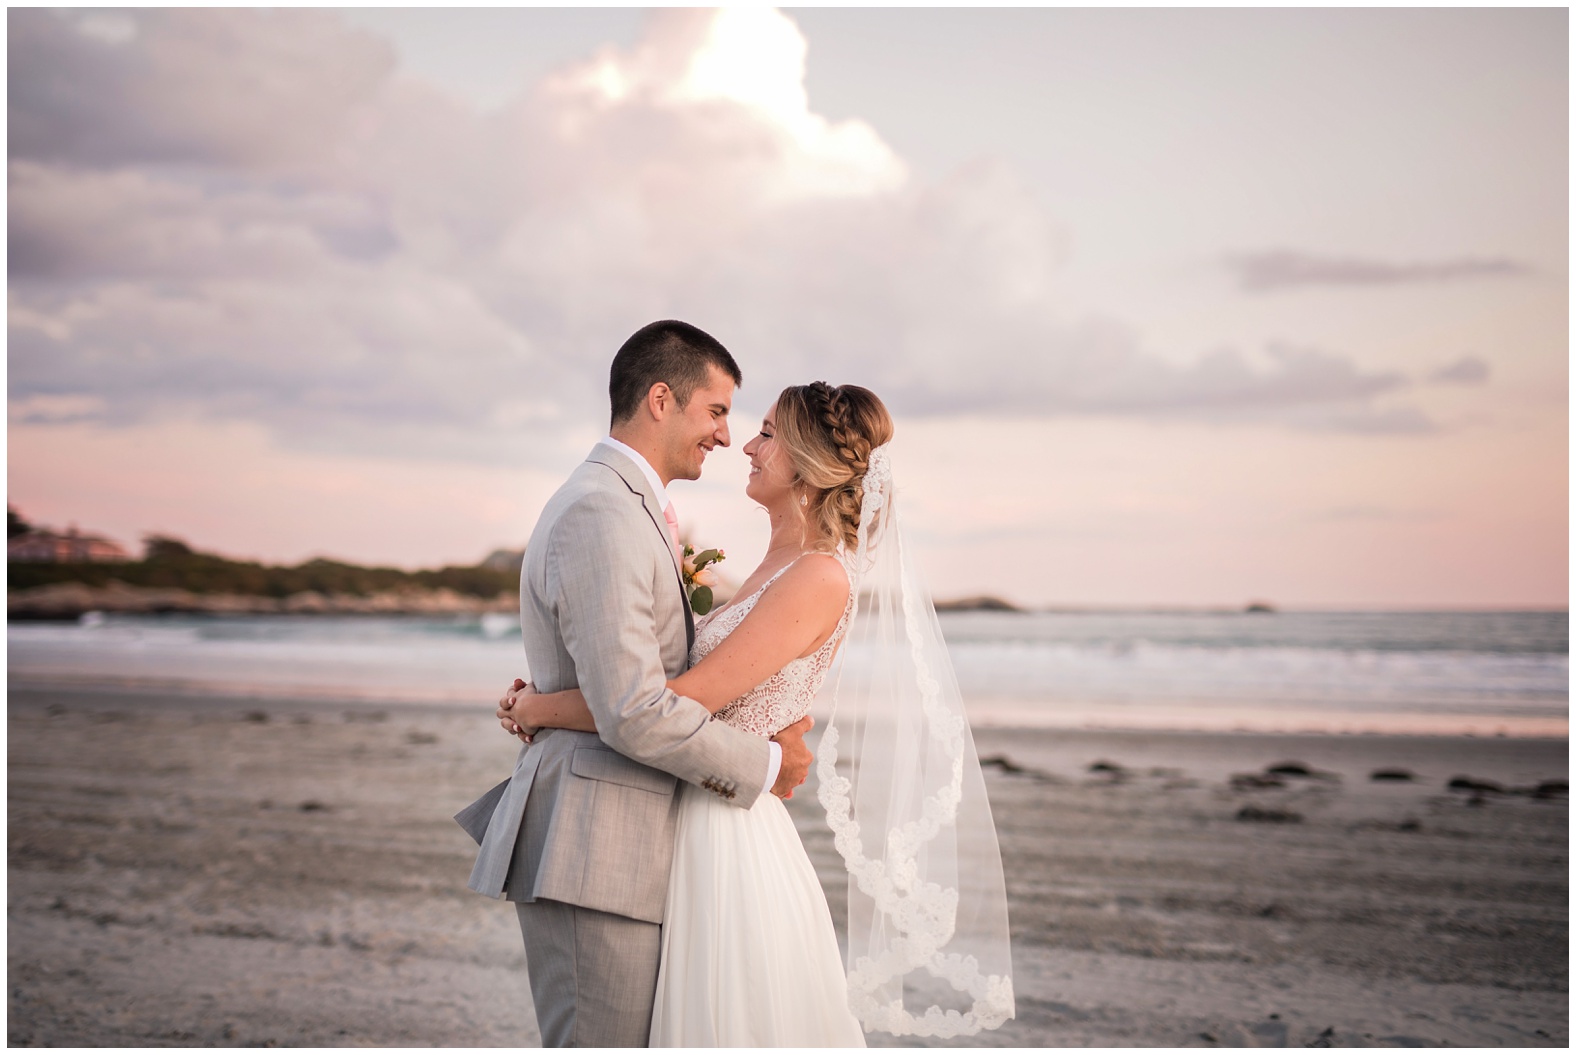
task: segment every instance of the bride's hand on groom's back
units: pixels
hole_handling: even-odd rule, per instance
[[[516,678],[500,699],[496,715],[504,731],[530,745],[536,729],[522,727],[516,719],[514,708],[518,693],[522,690],[531,690],[530,684],[522,679]]]
[[[803,737],[814,725],[813,718],[807,716],[778,732],[772,739],[780,744],[782,751],[782,760],[777,779],[771,790],[773,794],[783,799],[792,798],[794,789],[805,782],[814,756],[804,743]]]

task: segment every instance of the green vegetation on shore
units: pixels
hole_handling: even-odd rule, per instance
[[[186,590],[198,594],[226,594],[283,598],[308,591],[365,597],[377,593],[447,589],[462,595],[487,599],[518,591],[519,575],[517,566],[506,571],[484,566],[454,566],[411,572],[391,567],[367,567],[319,558],[294,566],[275,566],[236,560],[197,551],[177,539],[149,537],[142,561],[118,563],[8,563],[8,586],[11,591],[70,582],[101,588],[113,580],[137,587]]]

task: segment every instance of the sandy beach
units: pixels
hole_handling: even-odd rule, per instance
[[[1018,1018],[982,1045],[1383,1046],[1567,1046],[1568,1038],[1568,807],[1565,739],[984,730],[977,733],[981,756],[1005,759],[986,770],[1005,862],[1013,926]],[[509,771],[515,746],[492,725],[489,708],[230,700],[20,690],[9,695],[9,1042],[14,1045],[529,1045],[538,1042],[513,911],[465,890],[473,846],[449,816]],[[790,803],[838,914],[844,878],[810,787]],[[1413,779],[1371,780],[1379,769],[1406,770]],[[1479,791],[1447,788],[1459,776],[1484,785]]]

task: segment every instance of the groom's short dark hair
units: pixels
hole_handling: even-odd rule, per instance
[[[680,408],[686,407],[695,390],[707,382],[709,366],[713,366],[732,377],[736,386],[742,383],[742,373],[732,356],[720,342],[695,326],[677,320],[662,320],[644,326],[629,338],[615,355],[610,372],[609,390],[612,423],[616,425],[634,415],[654,384],[662,382],[669,386]]]

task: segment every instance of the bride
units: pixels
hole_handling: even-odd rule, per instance
[[[920,589],[897,532],[887,448],[894,427],[884,404],[866,388],[818,383],[785,388],[744,450],[752,465],[745,493],[768,511],[771,531],[766,555],[729,604],[698,620],[689,670],[667,683],[675,692],[702,703],[717,719],[767,738],[806,716],[845,641],[859,657],[846,717],[835,713],[819,749],[819,795],[849,873],[848,975],[822,888],[782,800],[766,794],[744,811],[681,783],[675,853],[662,929],[660,967],[650,1037],[651,1046],[864,1046],[864,1031],[949,1037],[997,1027],[1013,1014],[1004,887],[982,779],[933,607]],[[540,727],[596,731],[579,689],[540,695],[527,686],[498,710],[504,727],[528,740]]]

